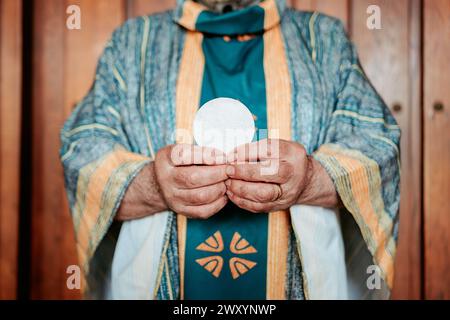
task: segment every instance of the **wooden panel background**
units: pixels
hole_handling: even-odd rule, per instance
[[[351,32],[353,40],[357,46],[361,62],[367,75],[392,111],[402,130],[401,151],[402,164],[401,187],[400,233],[393,298],[414,299],[419,299],[421,294],[421,239],[420,235],[421,227],[421,116],[420,93],[420,1],[398,0],[394,1],[384,0],[359,0],[353,2],[351,11],[352,15]],[[366,10],[369,5],[379,5],[381,12],[382,30],[369,30],[366,26],[367,15]]]
[[[54,0],[36,0],[34,6],[34,18],[33,39],[34,43],[33,56],[33,143],[32,179],[33,183],[32,198],[32,218],[31,297],[43,299],[78,298],[80,293],[66,289],[67,276],[66,271],[67,266],[77,264],[74,242],[74,235],[65,194],[63,178],[59,157],[59,133],[62,125],[74,106],[86,93],[92,84],[96,62],[112,32],[125,18],[125,6],[122,0],[72,0],[68,1]],[[80,6],[82,19],[81,30],[67,30],[66,25],[66,7],[74,4]]]
[[[357,0],[353,1],[345,0],[294,0],[294,6],[302,10],[316,10],[340,18],[348,30],[349,34],[357,47],[362,65],[368,77],[391,109],[402,130],[402,179],[401,190],[402,194],[401,205],[401,232],[396,263],[396,275],[392,299],[419,299],[421,294],[421,144],[420,65],[420,1],[416,0]],[[366,25],[368,15],[366,11],[369,5],[378,5],[380,9],[382,25],[381,30],[369,30]]]
[[[392,110],[402,129],[402,188],[400,241],[396,264],[395,298],[416,299],[426,297],[449,297],[447,269],[449,265],[448,246],[449,218],[446,200],[442,193],[449,195],[449,151],[448,122],[449,94],[444,84],[450,81],[442,66],[449,67],[448,55],[449,43],[443,41],[441,30],[445,30],[449,39],[449,0],[289,0],[290,5],[303,10],[317,10],[341,19],[355,42],[366,73]],[[31,8],[33,18],[32,31],[32,89],[31,136],[32,156],[26,160],[32,171],[30,297],[44,299],[49,298],[60,299],[79,298],[79,292],[66,289],[66,267],[77,262],[74,244],[74,237],[63,186],[63,176],[58,154],[59,144],[59,130],[76,102],[80,100],[91,86],[97,60],[112,30],[128,18],[172,8],[176,0],[33,0]],[[18,145],[20,134],[17,124],[20,118],[20,102],[20,59],[8,52],[20,52],[20,22],[13,17],[19,18],[20,6],[16,0],[0,0],[0,22],[2,27],[0,35],[0,80],[6,76],[14,81],[0,81],[0,93],[4,90],[15,94],[0,95],[1,146],[0,177],[2,188],[0,219],[1,234],[0,252],[2,277],[6,266],[14,279],[14,249],[4,243],[16,242],[17,232],[4,233],[5,221],[11,226],[17,225],[18,173]],[[81,30],[67,30],[66,25],[66,7],[73,4],[80,5],[82,16]],[[382,30],[370,30],[366,28],[367,6],[375,4],[381,8]],[[422,10],[424,10],[424,47],[425,60],[424,97],[422,98],[422,59],[421,24]],[[432,111],[436,101],[443,101],[444,111]],[[422,191],[422,152],[424,152],[424,187]],[[424,201],[425,215],[422,217],[422,192],[425,192]],[[424,103],[425,117],[422,130],[422,99]],[[7,287],[2,284],[0,290],[0,297]],[[421,251],[425,243],[425,264]],[[436,170],[436,162],[443,167]],[[426,231],[422,242],[422,229]],[[15,49],[4,50],[8,45]],[[6,177],[4,168],[8,168]],[[422,131],[424,144],[422,148]]]
[[[424,66],[424,175],[424,218],[425,224],[424,228],[425,278],[425,297],[432,299],[450,299],[450,278],[449,271],[450,249],[450,215],[449,208],[450,184],[450,85],[450,1],[446,0],[424,1],[424,57],[427,62]]]
[[[0,275],[0,299],[11,299],[15,297],[17,292],[18,258],[18,233],[19,211],[20,152],[21,140],[21,115],[22,39],[22,1],[16,0],[0,0],[0,156]]]

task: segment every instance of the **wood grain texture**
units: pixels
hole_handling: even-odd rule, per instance
[[[450,2],[446,0],[288,0],[291,5],[304,10],[317,10],[342,19],[357,46],[363,66],[369,78],[391,108],[397,105],[401,110],[394,113],[402,129],[402,168],[400,241],[396,261],[396,276],[393,298],[417,299],[422,297],[449,299],[449,215],[448,211],[450,147],[449,129],[450,95],[448,88],[450,65],[448,57],[450,32]],[[26,109],[23,116],[32,117],[32,140],[26,142],[32,150],[32,188],[31,297],[36,298],[68,299],[80,297],[78,292],[66,290],[66,267],[77,263],[72,224],[69,213],[63,183],[63,176],[58,154],[60,128],[74,106],[87,92],[92,83],[96,62],[113,29],[128,17],[151,14],[174,7],[175,0],[34,0],[32,113]],[[17,250],[11,243],[17,243],[17,221],[19,185],[20,97],[20,47],[20,0],[0,0],[0,181],[1,185],[0,212],[0,298],[15,295]],[[78,4],[82,11],[82,29],[70,31],[66,27],[66,7],[71,4]],[[366,28],[367,8],[371,4],[379,5],[382,12],[382,29],[370,31]],[[422,88],[421,77],[421,39],[422,26],[424,36],[424,82]],[[434,112],[433,105],[440,100],[445,110]],[[424,26],[420,25],[422,5],[424,10]],[[422,206],[426,209],[422,218]],[[423,244],[424,257],[421,250]]]
[[[376,89],[384,99],[391,110],[396,109],[394,115],[402,130],[401,151],[402,163],[399,243],[396,261],[395,282],[392,298],[411,299],[419,299],[421,295],[421,285],[420,281],[421,267],[421,151],[420,62],[420,1],[399,0],[395,1],[383,0],[359,0],[352,3],[352,36],[357,47],[363,68]],[[369,5],[378,5],[381,10],[382,30],[369,30],[365,24],[369,15],[366,11]]]
[[[153,13],[165,11],[176,7],[176,0],[150,0],[152,1],[146,0],[128,0],[128,17],[132,17],[144,15],[148,15]]]
[[[46,299],[80,298],[78,290],[68,290],[66,286],[66,270],[69,265],[78,263],[76,255],[73,229],[64,188],[62,168],[59,158],[59,133],[63,123],[76,103],[86,94],[93,81],[97,60],[114,28],[121,24],[125,16],[125,8],[123,0],[73,0],[69,1],[53,0],[35,0],[34,12],[33,85],[33,136],[32,169],[33,173],[32,198],[32,255],[31,298]],[[66,7],[75,4],[81,7],[81,30],[67,30],[66,25]]]
[[[0,0],[0,299],[13,299],[17,297],[18,253],[18,231],[19,211],[20,165],[21,121],[22,49],[22,1],[16,0]]]
[[[450,0],[435,0],[433,1],[424,1],[424,59],[425,63],[424,70],[424,196],[424,243],[425,265],[424,271],[425,289],[425,299],[450,299],[450,276],[449,272],[450,266],[450,214],[449,210],[450,180],[450,94],[449,86],[450,82]],[[442,110],[436,110],[435,106],[440,102],[443,106]]]
[[[93,82],[97,61],[113,30],[123,22],[127,16],[143,15],[165,10],[175,5],[175,1],[109,0],[35,0],[33,38],[34,43],[33,56],[33,139],[32,170],[33,174],[32,199],[32,248],[31,297],[39,299],[61,299],[80,298],[80,292],[68,290],[66,286],[66,269],[69,265],[78,264],[75,248],[73,229],[64,188],[63,174],[59,158],[59,132],[64,121],[68,117],[76,103],[86,94]],[[78,5],[81,10],[81,30],[67,30],[66,25],[66,8],[70,5]]]

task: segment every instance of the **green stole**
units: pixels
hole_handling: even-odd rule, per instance
[[[178,229],[179,237],[181,294],[183,299],[252,299],[283,298],[286,263],[287,243],[289,226],[286,212],[259,214],[254,214],[241,209],[230,202],[218,214],[206,220],[191,220],[178,215]],[[196,109],[209,100],[219,97],[229,97],[239,100],[245,104],[253,114],[258,131],[254,140],[267,138],[268,118],[268,99],[266,79],[268,71],[263,58],[268,51],[265,47],[267,40],[266,30],[277,23],[267,23],[276,20],[277,9],[273,1],[264,1],[265,6],[254,6],[241,10],[221,15],[207,11],[197,3],[186,1],[183,8],[183,15],[178,22],[188,29],[193,28],[192,32],[188,31],[181,64],[177,88],[177,128],[189,129],[192,124],[192,116],[184,106],[186,102],[181,101],[185,95],[184,91],[192,91],[186,98],[192,102],[196,99]],[[203,72],[194,71],[193,66],[188,64],[195,64]],[[285,250],[284,254],[274,254],[274,250]],[[192,92],[197,92],[197,96],[193,97]],[[200,62],[195,61],[194,54]],[[184,117],[189,115],[189,120]]]

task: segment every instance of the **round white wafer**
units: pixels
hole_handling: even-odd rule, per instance
[[[199,146],[215,148],[220,150],[226,153],[243,144],[250,143],[253,139],[255,131],[255,126],[253,116],[249,110],[244,104],[237,100],[229,98],[217,98],[207,102],[197,111],[193,125],[193,134],[195,141]]]

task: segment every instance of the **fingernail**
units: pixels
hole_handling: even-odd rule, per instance
[[[229,190],[227,190],[227,195],[230,197],[234,196],[233,195],[233,193]]]
[[[223,155],[216,155],[215,160],[215,164],[220,165],[220,164],[224,164],[226,163],[225,158],[225,156]]]
[[[231,165],[227,166],[226,170],[226,174],[229,176],[233,176],[235,174],[235,170],[234,166],[229,166]]]
[[[236,155],[234,151],[229,153],[228,153],[226,157],[227,158],[227,162],[230,163],[234,162],[236,158]]]

